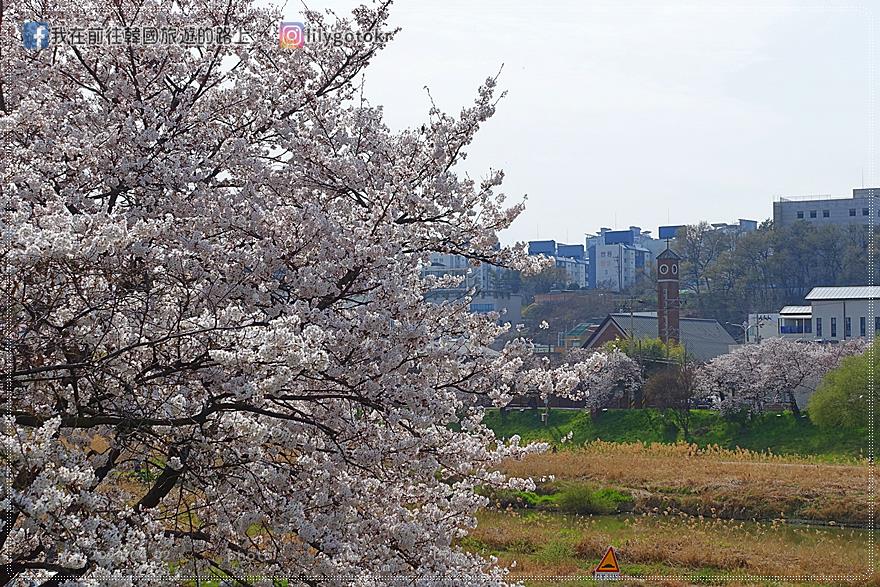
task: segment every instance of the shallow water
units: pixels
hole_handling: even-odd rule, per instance
[[[729,520],[707,517],[700,518],[691,516],[685,517],[673,514],[665,515],[661,513],[647,515],[629,514],[582,516],[543,512],[542,515],[546,515],[575,527],[589,524],[590,528],[597,531],[615,532],[631,530],[635,522],[652,527],[688,527],[688,522],[695,520],[705,529],[715,527],[720,531],[736,531],[745,534],[770,532],[796,544],[803,542],[811,536],[819,535],[830,538],[843,538],[859,543],[864,543],[865,549],[870,542],[870,530],[866,528],[858,528],[785,521],[781,519],[775,523],[770,521],[751,521]]]

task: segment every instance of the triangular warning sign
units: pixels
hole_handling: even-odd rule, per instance
[[[620,571],[615,551],[614,551],[613,547],[609,546],[606,552],[597,566],[594,571],[594,573],[619,573]]]

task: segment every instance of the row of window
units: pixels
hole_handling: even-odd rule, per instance
[[[844,317],[843,332],[844,338],[848,338],[853,336],[852,331],[852,317]],[[830,338],[837,338],[838,334],[838,325],[836,317],[830,317]],[[866,317],[859,317],[859,337],[865,337],[867,329],[867,321]],[[816,328],[816,337],[823,337],[823,322],[821,317],[815,318]],[[875,317],[874,332],[880,332],[880,316]]]
[[[809,210],[809,218],[814,219],[818,217],[818,210]],[[857,208],[849,208],[849,216],[853,217],[857,216]],[[796,214],[798,219],[805,219],[805,211],[797,211]],[[869,208],[862,208],[861,211],[862,216],[869,216],[870,212]],[[822,210],[822,218],[830,218],[830,210]],[[878,209],[877,214],[880,218],[880,209]]]

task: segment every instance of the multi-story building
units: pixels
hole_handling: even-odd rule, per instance
[[[559,243],[556,247],[556,256],[566,258],[582,260],[586,259],[584,245],[580,244],[565,244]]]
[[[803,338],[833,342],[856,338],[873,338],[880,330],[880,320],[872,301],[880,297],[880,286],[847,286],[843,287],[814,287],[804,299],[811,304],[807,306],[788,306],[780,312],[779,331],[782,338]]]
[[[543,255],[555,258],[555,266],[566,271],[566,283],[559,285],[563,288],[587,288],[588,261],[585,255],[584,245],[557,243],[553,240],[544,240],[542,241],[530,241],[528,245],[528,255]]]
[[[521,296],[513,291],[514,271],[485,263],[475,264],[463,256],[454,254],[431,253],[430,264],[422,268],[422,276],[433,275],[439,277],[450,275],[462,278],[457,285],[433,289],[425,296],[428,300],[437,303],[447,300],[461,300],[470,294],[469,311],[476,313],[502,312],[501,322],[521,323]]]
[[[880,209],[876,205],[875,197],[880,195],[880,188],[854,188],[852,197],[833,197],[829,195],[801,196],[791,196],[779,197],[773,204],[773,222],[778,226],[790,225],[800,221],[820,225],[857,225],[880,224]]]
[[[639,272],[646,269],[645,259],[650,255],[650,251],[635,246],[618,243],[603,245],[596,245],[590,248],[591,255],[590,274],[587,279],[593,288],[619,292],[635,284]]]
[[[582,289],[587,287],[587,263],[584,259],[569,258],[558,256],[555,259],[556,267],[565,271],[566,275],[566,279],[565,288],[571,288]]]
[[[590,288],[603,289],[618,292],[633,286],[640,275],[650,271],[648,260],[654,256],[653,250],[660,247],[660,241],[651,238],[648,233],[643,233],[639,227],[633,226],[628,229],[615,231],[605,228],[600,229],[599,235],[587,237],[587,248],[589,260],[587,280]]]
[[[529,241],[528,246],[528,255],[544,255],[550,257],[557,255],[557,243],[553,240],[537,240],[535,241]]]
[[[811,315],[814,337],[827,340],[843,340],[851,338],[873,338],[880,329],[880,321],[870,300],[880,297],[880,286],[859,286],[855,287],[814,287],[805,298],[811,305]]]

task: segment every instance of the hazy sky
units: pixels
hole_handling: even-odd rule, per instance
[[[626,2],[487,0],[399,0],[392,8],[391,23],[403,29],[367,71],[366,96],[386,109],[387,122],[393,129],[422,124],[428,111],[427,85],[439,107],[453,113],[472,101],[479,83],[504,65],[499,87],[508,91],[496,114],[479,133],[462,170],[479,178],[490,167],[505,169],[504,191],[513,202],[528,194],[527,210],[501,238],[505,241],[543,239],[580,243],[585,232],[636,225],[656,233],[658,225],[771,218],[773,198],[780,195],[829,194],[841,196],[877,177],[870,156],[870,83],[869,20],[863,10],[837,3]],[[308,0],[308,6],[346,12],[356,3],[349,0]],[[301,20],[301,5],[293,0],[285,10],[285,20]]]

